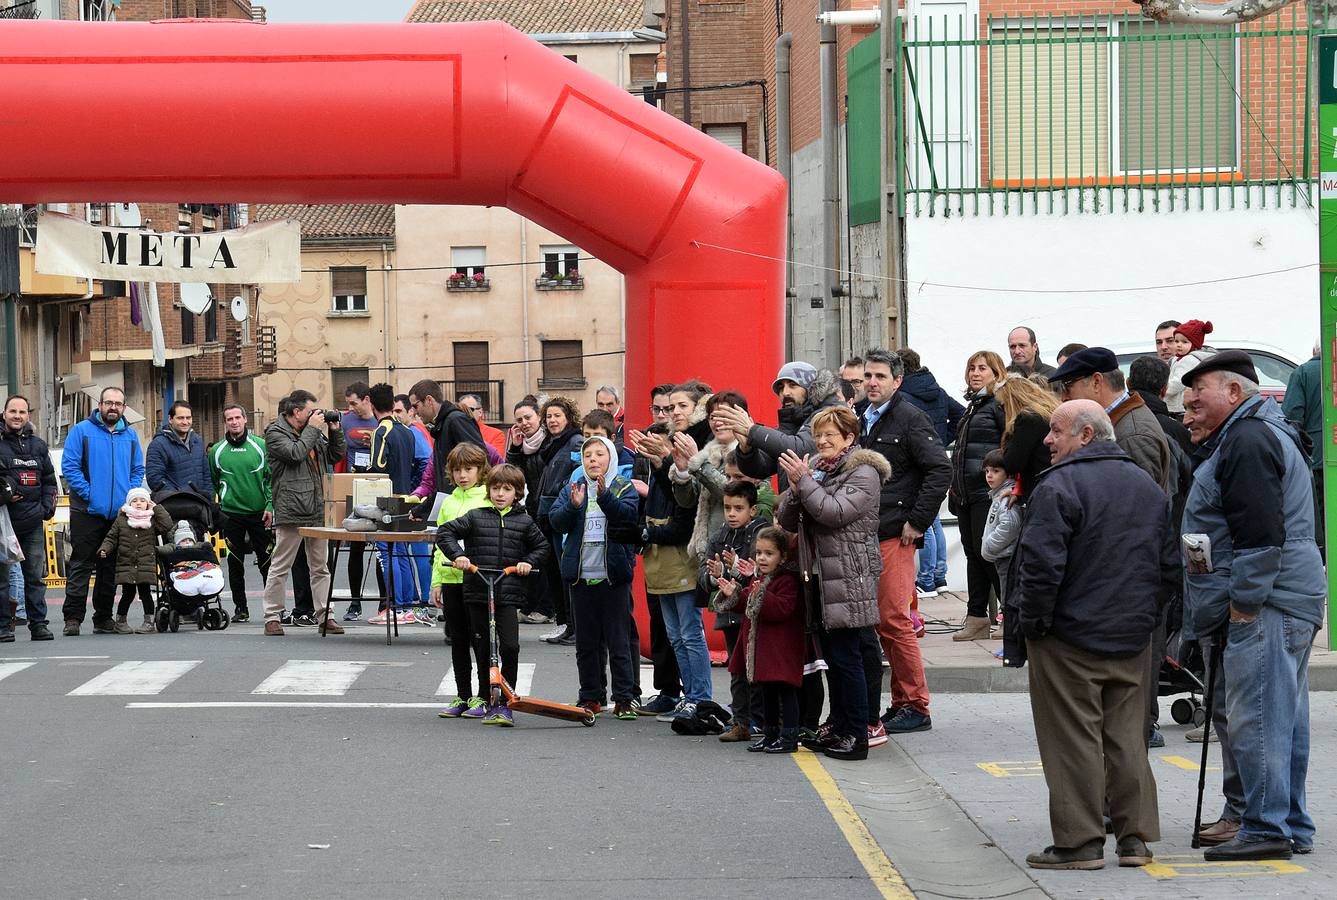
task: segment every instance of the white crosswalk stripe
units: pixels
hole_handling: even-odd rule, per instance
[[[341,696],[345,694],[356,680],[372,663],[363,661],[289,660],[250,693],[259,694]]]
[[[0,662],[0,682],[6,678],[32,666],[36,664],[35,662]]]
[[[517,679],[516,684],[512,686],[516,694],[522,696],[527,696],[531,693],[536,664],[532,663],[519,663],[517,669]],[[436,696],[448,697],[456,695],[455,674],[452,666],[447,671],[436,691]]]
[[[161,661],[130,661],[122,662],[69,692],[69,696],[156,695],[188,672],[201,664],[202,660],[165,660]]]

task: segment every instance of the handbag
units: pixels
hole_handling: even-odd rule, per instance
[[[8,506],[0,506],[0,564],[12,564],[22,562],[25,558],[16,533],[13,527]]]

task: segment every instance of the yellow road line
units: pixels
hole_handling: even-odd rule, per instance
[[[799,751],[793,758],[827,808],[875,887],[885,900],[914,900],[914,895],[899,872],[872,836],[866,825],[815,754]]]

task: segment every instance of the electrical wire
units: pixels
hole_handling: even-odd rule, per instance
[[[605,351],[585,354],[493,362],[488,362],[488,368],[499,366],[518,365],[529,363],[543,363],[577,359],[597,358],[625,354],[624,350]],[[462,368],[476,368],[475,364],[449,365],[432,366],[395,366],[392,371],[399,372],[407,371],[420,372]],[[329,366],[312,366],[310,367],[276,367],[275,372],[328,372]],[[382,367],[370,367],[376,370],[386,370]],[[473,379],[458,379],[466,381]]]
[[[476,268],[463,266],[443,265],[439,266],[418,266],[408,267],[386,266],[366,266],[367,271],[384,272],[437,271],[454,270],[458,268]],[[487,263],[479,268],[487,269],[547,265],[543,260],[534,262],[521,262]],[[322,267],[322,268],[300,269],[304,273],[327,273],[330,269],[339,267]],[[579,262],[592,261],[597,261],[597,257],[589,256],[578,257]]]

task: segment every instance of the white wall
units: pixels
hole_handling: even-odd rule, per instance
[[[1223,348],[1240,339],[1271,345],[1299,363],[1309,358],[1319,329],[1317,214],[1304,206],[1278,208],[1270,194],[1267,209],[1259,208],[1256,194],[1251,209],[1213,211],[1210,193],[1205,210],[1179,208],[1178,212],[1127,212],[1048,214],[1042,197],[1039,215],[1032,215],[1028,198],[1025,215],[980,214],[906,218],[908,340],[950,393],[963,389],[964,362],[972,351],[991,348],[1007,360],[1006,335],[1013,326],[1027,325],[1036,330],[1043,360],[1053,365],[1056,351],[1069,342],[1108,346],[1142,344],[1151,352],[1154,326],[1164,320],[1197,318],[1212,321],[1216,329],[1208,342]],[[1310,265],[1284,274],[1199,286],[1125,293],[1049,294],[968,291],[925,284],[1054,289],[1136,287],[1201,281]]]

